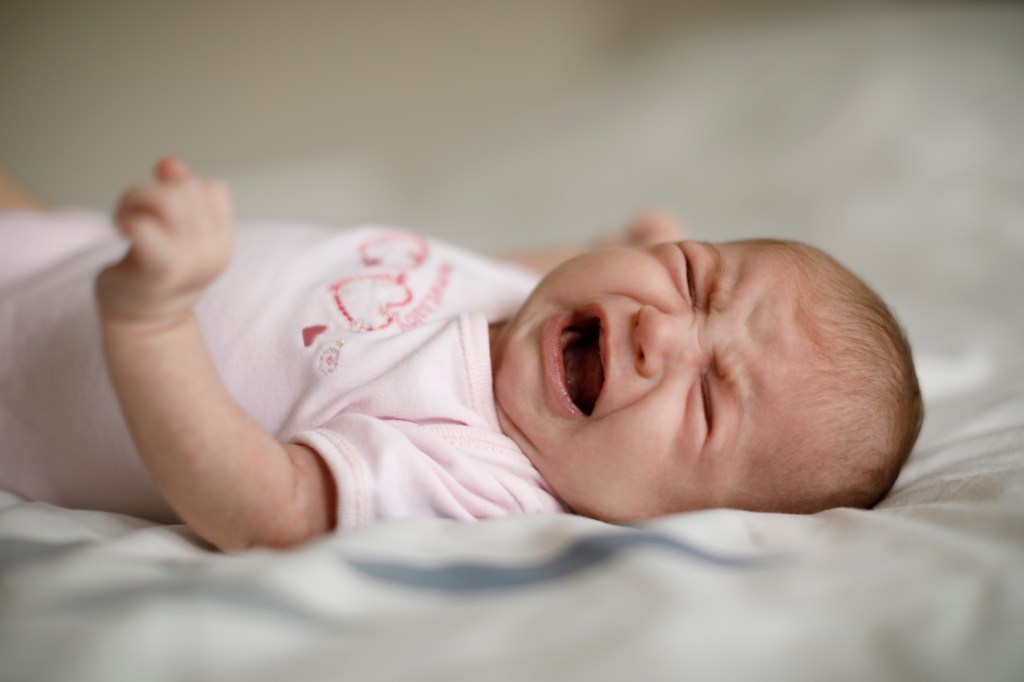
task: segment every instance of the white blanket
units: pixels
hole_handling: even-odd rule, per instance
[[[61,509],[0,494],[0,680],[123,680],[433,679],[568,680],[643,679],[800,680],[833,679],[1020,680],[1024,665],[1024,366],[1012,357],[978,377],[960,363],[932,361],[926,381],[958,387],[956,395],[937,402],[933,414],[952,415],[930,429],[889,498],[873,511],[839,509],[805,517],[720,510],[683,514],[627,529],[572,516],[522,517],[471,524],[433,520],[385,523],[350,535],[329,537],[296,550],[225,556],[212,552],[183,527],[161,527],[118,515]]]

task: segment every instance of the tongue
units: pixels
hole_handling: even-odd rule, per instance
[[[599,347],[596,339],[589,341],[582,339],[575,339],[566,346],[563,357],[565,368],[566,385],[570,397],[579,409],[588,416],[592,413],[603,385],[604,377]]]

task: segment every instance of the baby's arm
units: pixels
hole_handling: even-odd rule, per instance
[[[125,259],[101,272],[96,284],[105,354],[111,378],[133,439],[141,457],[166,499],[189,526],[224,551],[257,545],[282,546],[296,544],[329,530],[334,524],[333,483],[321,459],[303,445],[281,444],[247,415],[227,392],[207,351],[193,308],[203,291],[226,268],[231,252],[232,209],[230,194],[223,184],[195,178],[181,162],[166,158],[156,166],[157,182],[133,190],[124,195],[115,217],[120,230],[132,241]]]
[[[589,250],[603,248],[646,246],[664,242],[678,241],[687,237],[683,223],[671,213],[660,210],[649,210],[634,216],[622,231],[607,235],[587,246],[571,245],[552,246],[536,249],[498,254],[500,259],[546,274],[562,263]]]

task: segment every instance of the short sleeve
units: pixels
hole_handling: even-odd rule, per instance
[[[387,420],[359,414],[340,414],[319,428],[297,434],[293,440],[313,448],[325,462],[333,475],[338,495],[338,530],[346,531],[388,518],[433,517],[469,520],[519,513],[558,512],[562,510],[526,457],[504,436],[461,425],[425,425],[397,420]]]

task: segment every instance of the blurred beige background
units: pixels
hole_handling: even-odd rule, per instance
[[[232,181],[242,218],[289,218],[345,224],[366,221],[399,223],[485,249],[584,239],[617,226],[636,210],[653,204],[679,210],[699,238],[726,238],[763,234],[802,238],[834,252],[914,316],[908,301],[956,303],[967,308],[995,298],[1014,315],[1022,307],[1005,292],[1024,289],[1020,273],[1024,247],[1024,4],[1015,2],[673,2],[669,0],[337,0],[171,2],[4,0],[0,5],[0,162],[50,203],[108,209],[123,186],[140,178],[159,155],[177,153],[202,172]]]
[[[459,146],[537,110],[561,102],[593,85],[633,39],[627,34],[647,23],[628,3],[603,0],[528,0],[524,2],[372,0],[273,2],[186,2],[146,3],[111,0],[47,2],[5,0],[0,6],[0,77],[4,94],[3,159],[58,201],[100,203],[157,154],[175,151],[212,173],[343,156],[386,172],[413,172]],[[653,25],[674,13],[670,4],[651,3]]]

